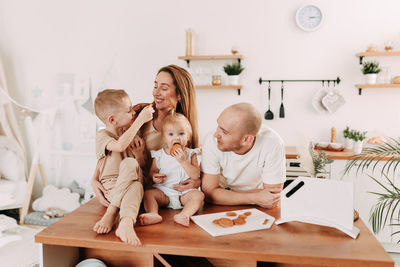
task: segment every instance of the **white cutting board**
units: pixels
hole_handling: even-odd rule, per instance
[[[191,219],[199,226],[213,236],[219,236],[238,233],[258,230],[263,229],[269,229],[274,222],[275,218],[255,208],[250,209],[235,210],[236,216],[227,216],[225,212],[213,213],[209,214],[192,216]],[[221,218],[225,218],[234,219],[239,215],[249,211],[252,214],[246,218],[246,224],[242,225],[234,225],[231,227],[224,227],[213,224],[213,220]],[[266,219],[268,220],[266,224],[263,224]]]

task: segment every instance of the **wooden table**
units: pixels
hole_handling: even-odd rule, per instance
[[[293,222],[280,225],[273,225],[270,229],[217,237],[213,237],[192,222],[188,228],[173,223],[173,217],[178,211],[167,209],[160,210],[164,220],[161,224],[146,226],[137,226],[136,231],[144,246],[134,247],[121,242],[115,235],[114,231],[106,235],[97,235],[92,230],[93,225],[104,213],[105,209],[94,199],[45,229],[35,236],[35,241],[41,243],[43,266],[59,267],[68,266],[73,266],[82,259],[93,257],[101,259],[110,266],[153,266],[162,263],[168,266],[160,256],[161,254],[197,257],[204,257],[215,266],[257,266],[257,262],[272,262],[279,263],[289,266],[299,265],[308,266],[312,265],[323,266],[395,266],[391,258],[360,219],[355,224],[361,231],[356,241],[336,229],[297,222]],[[201,213],[209,213],[249,208],[249,206],[205,206]],[[278,207],[271,210],[259,209],[279,219],[280,213]]]

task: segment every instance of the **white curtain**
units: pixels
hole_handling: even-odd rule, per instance
[[[7,85],[4,68],[0,58],[0,119],[0,135],[4,135],[15,141],[15,145],[18,153],[21,158],[24,159],[25,171],[24,169],[25,177],[27,174],[27,156],[25,147],[19,124],[15,114],[14,107],[9,98],[4,94],[8,94],[9,91]]]

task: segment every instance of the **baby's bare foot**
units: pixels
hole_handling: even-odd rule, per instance
[[[133,221],[131,218],[127,217],[123,217],[120,221],[119,225],[115,233],[123,242],[130,244],[134,246],[139,246],[142,244],[141,243],[135,232],[134,227]]]
[[[110,232],[115,223],[115,219],[118,211],[118,208],[114,206],[110,205],[107,209],[106,213],[103,216],[94,226],[93,229],[96,233],[101,234],[105,234]]]
[[[160,223],[162,222],[162,218],[159,214],[155,213],[144,213],[139,216],[139,223],[142,225],[148,225]]]
[[[174,221],[177,223],[187,227],[189,226],[189,217],[181,213],[174,215]]]

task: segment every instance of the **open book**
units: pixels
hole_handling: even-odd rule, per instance
[[[281,218],[275,222],[279,224],[291,221],[296,221],[326,226],[333,227],[345,233],[355,239],[361,230],[353,226],[353,183],[349,182],[315,178],[303,177],[300,176],[287,186],[281,193]]]

